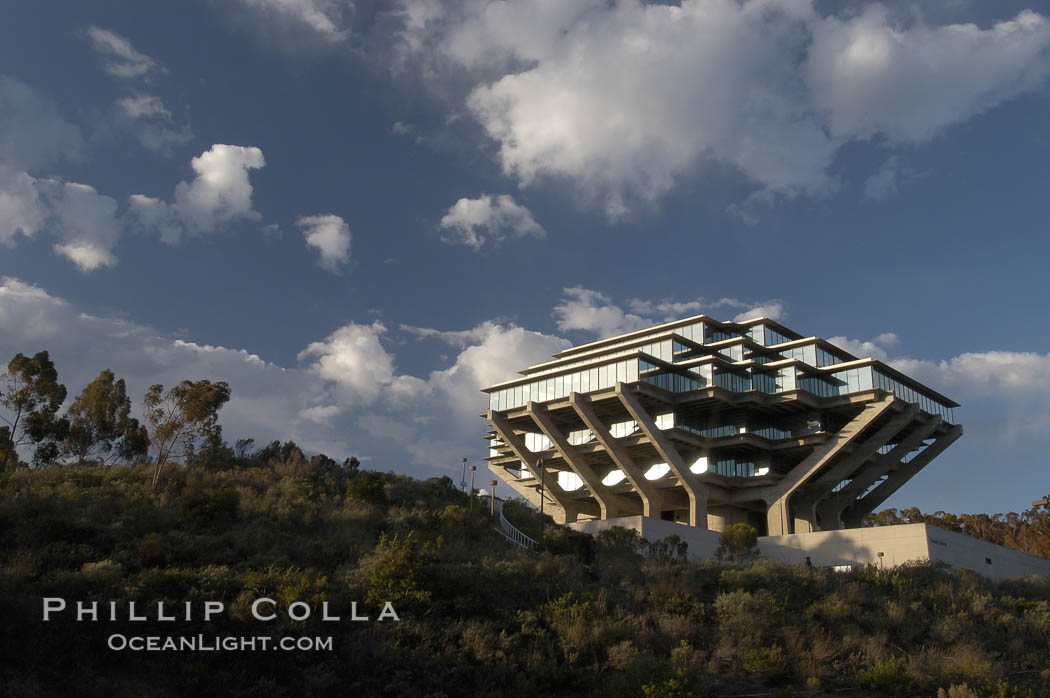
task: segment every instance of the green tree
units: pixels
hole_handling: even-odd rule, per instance
[[[87,385],[68,410],[69,432],[63,444],[63,451],[78,462],[99,461],[104,463],[129,462],[147,455],[149,443],[147,431],[131,414],[131,403],[126,393],[124,379],[115,380],[113,372],[107,369],[102,371],[96,379]]]
[[[757,532],[754,527],[746,523],[741,522],[727,526],[720,536],[717,554],[719,560],[742,561],[753,559],[757,556]]]
[[[59,452],[59,445],[68,432],[68,421],[58,416],[58,412],[66,396],[66,388],[58,382],[57,371],[47,351],[42,351],[30,358],[20,353],[15,355],[8,364],[7,373],[0,378],[0,404],[8,411],[0,416],[7,428],[6,437],[0,437],[0,469],[6,470],[10,464],[17,462],[17,448],[34,444],[33,462],[38,465],[55,459]]]
[[[208,380],[193,381],[185,380],[165,392],[163,385],[157,384],[150,387],[144,400],[150,445],[156,456],[152,485],[155,491],[163,466],[170,461],[191,459],[202,445],[212,442],[221,434],[218,422],[218,411],[230,398],[230,386],[224,381],[213,383]]]

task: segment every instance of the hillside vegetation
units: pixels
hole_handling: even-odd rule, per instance
[[[494,530],[484,502],[473,502],[446,477],[423,480],[360,469],[355,458],[306,457],[295,444],[274,442],[258,450],[247,438],[228,447],[217,416],[232,395],[228,383],[199,380],[148,388],[137,420],[124,381],[105,369],[70,402],[47,351],[15,355],[0,380],[0,696],[551,696],[654,697],[788,693],[873,695],[1050,696],[1050,579],[993,584],[967,572],[953,573],[926,565],[840,574],[749,560],[754,530],[723,536],[728,564],[688,562],[686,546],[672,537],[645,547],[635,532],[614,528],[594,538],[548,524],[542,530],[542,552],[518,551]],[[1050,516],[1045,507],[1022,515],[957,517],[914,510],[879,512],[871,524],[925,521],[1050,557]],[[197,638],[211,648],[221,639],[320,640],[309,650],[142,651],[110,648],[114,638]],[[538,538],[542,529],[529,509],[508,503],[507,512]],[[253,610],[259,599],[272,599],[274,620],[261,620]],[[67,608],[45,621],[45,599],[63,599]],[[206,620],[206,605],[220,602],[225,611]],[[77,607],[97,612],[78,620]],[[324,620],[326,608],[341,621]]]
[[[0,489],[0,691],[20,696],[83,695],[182,695],[523,696],[550,695],[655,696],[730,695],[791,689],[820,695],[851,688],[851,695],[934,695],[955,685],[952,695],[1050,696],[1050,581],[991,584],[968,572],[952,573],[926,566],[838,574],[759,561],[745,564],[691,563],[672,544],[643,559],[638,538],[622,528],[596,539],[548,526],[545,552],[519,552],[492,529],[485,503],[474,504],[446,478],[423,480],[367,471],[320,456],[308,459],[293,444],[277,445],[221,463],[171,467],[154,491],[152,466],[50,465],[6,474]],[[149,635],[331,636],[331,651],[136,652],[107,649],[107,637],[114,633]],[[71,611],[42,622],[42,596],[88,601],[135,600],[141,608],[221,599],[228,610],[222,617],[173,622],[77,622]],[[280,607],[301,599],[316,608],[310,620],[261,622],[251,617],[250,603],[265,595]],[[319,620],[321,601],[343,616],[339,623]],[[387,600],[402,620],[376,621]],[[371,621],[349,622],[351,600]]]

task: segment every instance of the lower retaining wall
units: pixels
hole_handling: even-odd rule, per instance
[[[789,564],[802,564],[808,556],[814,566],[843,569],[873,565],[888,569],[909,562],[934,561],[944,562],[954,569],[969,569],[993,580],[1050,575],[1050,561],[925,524],[906,524],[902,525],[762,537],[757,540],[760,555]],[[569,528],[594,535],[615,525],[635,530],[652,543],[674,534],[687,543],[689,559],[705,561],[715,559],[720,533],[644,516],[631,516],[602,520],[591,520],[570,524]]]
[[[714,559],[719,543],[719,532],[638,515],[608,519],[595,519],[568,524],[569,528],[581,532],[596,535],[603,530],[618,526],[638,531],[644,539],[651,542],[660,541],[672,533],[688,544],[687,553],[689,558],[700,561]]]

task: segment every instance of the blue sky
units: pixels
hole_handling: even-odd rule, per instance
[[[222,413],[226,438],[289,439],[337,458],[355,455],[376,469],[458,478],[459,458],[484,456],[481,388],[572,344],[699,312],[721,319],[764,313],[807,335],[825,336],[858,353],[882,358],[960,402],[966,435],[886,504],[962,512],[1019,510],[1050,490],[1050,328],[1047,321],[1047,186],[1050,181],[1050,9],[1033,3],[944,0],[915,3],[687,0],[678,3],[443,0],[216,0],[203,3],[24,2],[5,7],[0,44],[0,356],[49,349],[72,396],[105,367],[125,378],[136,397],[152,383],[204,378],[229,380],[235,397]]]

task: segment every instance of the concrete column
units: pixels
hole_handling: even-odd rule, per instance
[[[592,432],[616,465],[623,471],[636,492],[642,499],[644,517],[660,518],[661,511],[670,508],[667,493],[659,490],[649,481],[645,479],[644,473],[598,418],[591,407],[589,398],[574,392],[569,395],[569,401],[579,417]]]
[[[538,480],[542,477],[544,493],[557,507],[551,514],[558,523],[573,523],[584,510],[583,503],[573,499],[561,487],[548,469],[539,472],[538,466],[539,456],[526,448],[523,440],[516,435],[508,422],[502,415],[490,410],[486,416],[499,437]],[[501,469],[490,465],[489,469],[532,503],[538,507],[540,495],[538,491],[525,486]]]
[[[555,449],[569,466],[581,479],[598,504],[600,511],[600,518],[604,519],[635,514],[638,508],[627,497],[611,492],[609,488],[601,482],[601,478],[570,443],[552,421],[546,409],[531,400],[527,406],[527,412],[537,426],[551,441]]]
[[[639,426],[661,458],[667,463],[689,498],[689,525],[706,529],[708,525],[707,513],[708,489],[690,470],[671,442],[657,426],[636,396],[623,382],[618,382],[615,389],[617,396],[622,404]]]

